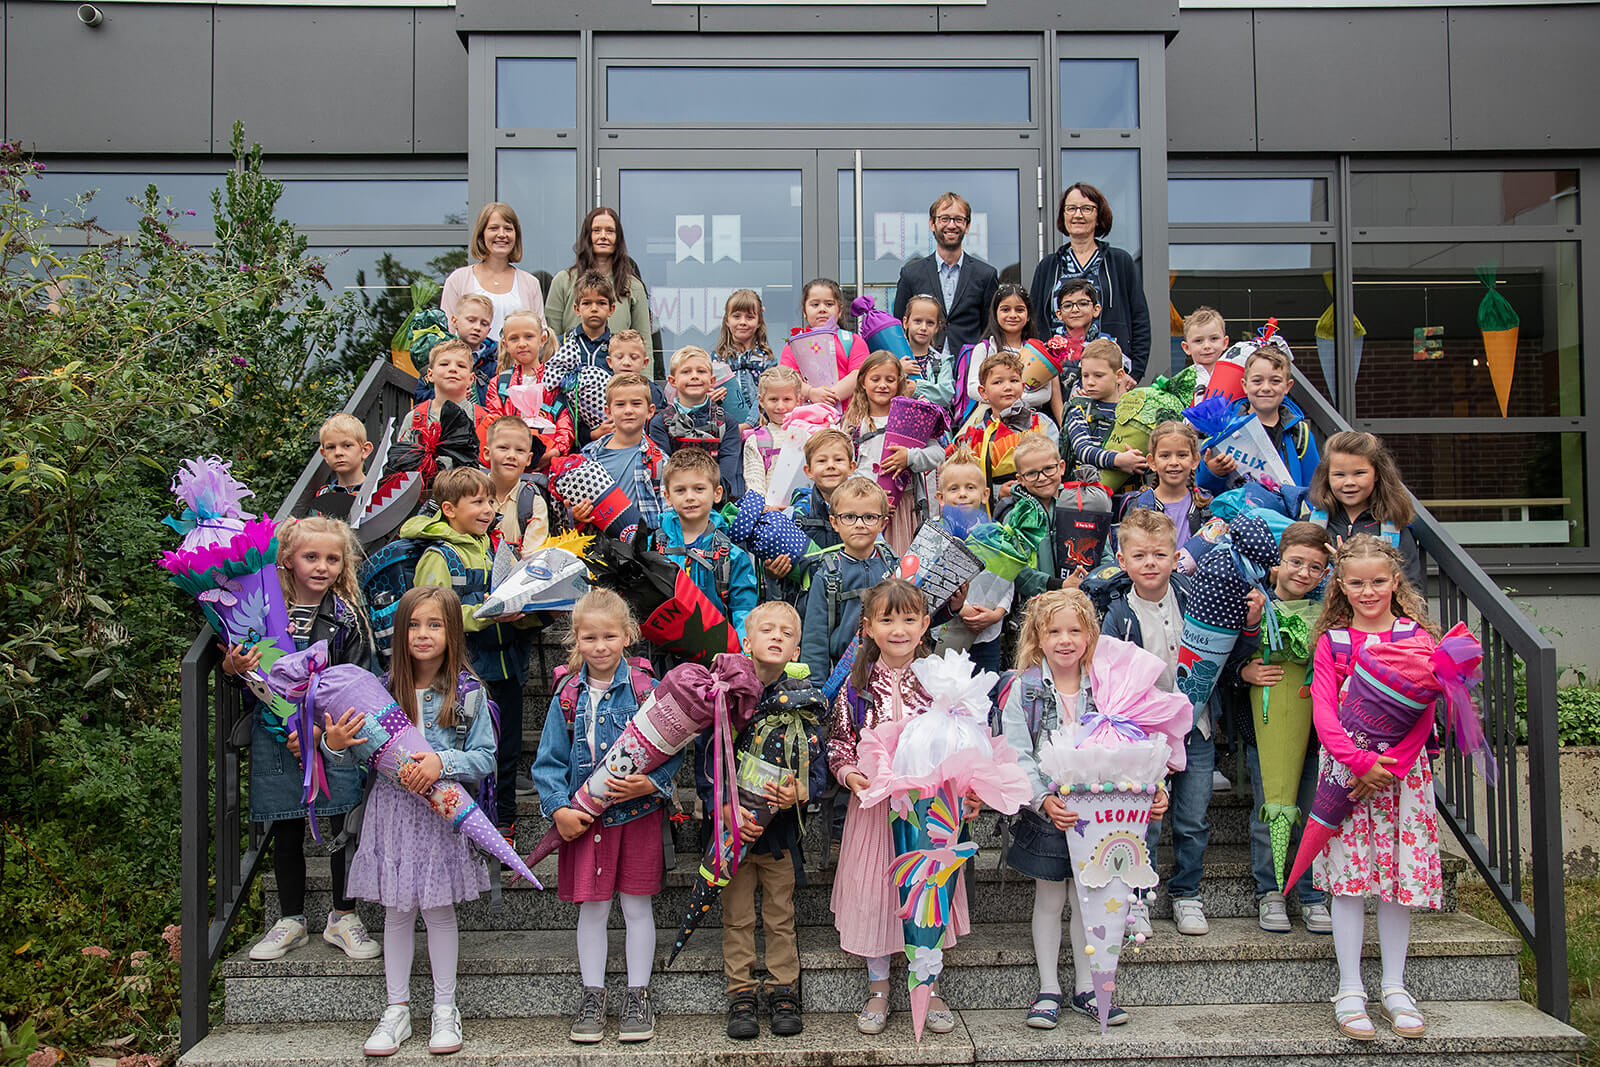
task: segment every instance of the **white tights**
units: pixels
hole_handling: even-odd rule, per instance
[[[427,935],[429,961],[433,979],[435,1005],[454,1004],[459,947],[455,909],[452,904],[420,909]],[[387,907],[385,914],[384,937],[384,961],[387,1001],[390,1005],[409,1003],[409,984],[415,945],[414,928],[418,911]]]
[[[650,980],[656,944],[656,932],[650,896],[619,893],[617,897],[625,922],[625,954],[629,986],[635,988],[647,986]],[[608,900],[580,903],[577,925],[577,948],[582,982],[587,987],[603,987],[608,952],[607,925],[612,903]]]
[[[1332,895],[1330,901],[1334,940],[1339,971],[1338,995],[1363,992],[1364,987],[1360,968],[1365,921],[1363,896]],[[1379,900],[1377,907],[1377,922],[1381,963],[1381,989],[1404,988],[1404,973],[1409,940],[1411,909],[1399,903]]]
[[[1032,920],[1032,933],[1042,993],[1060,995],[1061,989],[1058,968],[1063,926],[1062,916],[1068,902],[1068,882],[1036,879],[1035,899]],[[1073,905],[1069,922],[1075,986],[1075,993],[1090,992],[1093,988],[1088,959],[1083,950],[1087,942],[1080,907]]]

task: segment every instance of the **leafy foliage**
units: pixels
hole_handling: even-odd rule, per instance
[[[211,247],[192,247],[174,237],[183,220],[152,185],[135,203],[141,216],[137,234],[116,238],[95,224],[88,196],[57,212],[35,207],[27,183],[40,168],[11,144],[0,145],[0,350],[7,353],[8,374],[0,377],[0,722],[11,757],[1,763],[0,942],[9,966],[0,971],[0,1015],[15,1042],[25,1033],[77,1057],[94,1050],[168,1052],[175,1032],[178,990],[175,925],[179,915],[179,662],[197,626],[192,607],[151,562],[174,538],[158,521],[175,509],[168,484],[180,458],[221,454],[257,493],[252,505],[270,513],[304,464],[319,423],[348,396],[354,378],[337,361],[337,342],[361,321],[352,299],[332,299],[321,261],[307,254],[305,239],[275,213],[282,185],[260,175],[261,150],[234,128],[234,171],[214,197],[216,240]]]
[[[411,286],[420,280],[427,280],[440,287],[451,272],[467,263],[466,249],[456,249],[429,260],[425,269],[420,271],[403,265],[391,253],[383,252],[374,266],[376,284],[383,286],[376,296],[370,295],[368,275],[365,270],[357,270],[356,280],[362,328],[344,347],[342,354],[344,365],[355,374],[363,373],[374,358],[383,358],[390,350],[391,340],[413,308]]]

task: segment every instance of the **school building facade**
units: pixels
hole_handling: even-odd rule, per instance
[[[125,199],[152,181],[195,216],[194,240],[207,239],[208,191],[219,183],[236,118],[287,184],[282,207],[334,261],[330,277],[345,286],[386,252],[415,267],[460,244],[478,204],[504,199],[521,215],[527,270],[555,272],[570,264],[576,221],[596,202],[618,207],[665,346],[714,341],[726,292],[745,285],[763,292],[774,337],[797,322],[800,283],[819,274],[864,284],[886,306],[903,262],[928,252],[927,205],[949,188],[973,204],[967,249],[1023,283],[1060,239],[1054,216],[1061,188],[1081,179],[1105,191],[1116,213],[1109,240],[1139,260],[1155,338],[1151,374],[1178,362],[1176,317],[1203,303],[1221,309],[1235,338],[1276,316],[1305,377],[1358,426],[1386,436],[1414,490],[1485,566],[1559,630],[1563,661],[1594,666],[1600,550],[1587,517],[1600,469],[1600,375],[1586,374],[1583,353],[1600,349],[1600,231],[1579,202],[1600,184],[1599,4],[1282,2],[1235,0],[966,0],[946,4],[692,0],[464,0],[407,4],[4,1],[2,131],[49,164],[39,195],[49,203],[97,187],[94,211],[112,231],[136,225]]]

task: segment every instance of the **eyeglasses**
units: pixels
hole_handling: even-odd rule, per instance
[[[1092,301],[1085,299],[1066,302],[1060,306],[1067,310],[1086,310],[1091,309],[1094,305]]]
[[[870,526],[883,520],[883,514],[838,514],[834,516],[840,523],[850,526]]]
[[[953,224],[968,225],[970,221],[968,217],[964,216],[944,215],[937,215],[934,220],[937,224],[946,225]]]
[[[1063,209],[1063,213],[1067,215],[1088,215],[1096,213],[1098,209],[1096,205],[1072,205],[1068,204]]]
[[[1048,466],[1025,472],[1019,472],[1017,476],[1020,481],[1043,481],[1059,474],[1061,465],[1059,461]]]
[[[1394,584],[1394,578],[1386,577],[1369,581],[1344,579],[1340,580],[1342,586],[1349,593],[1362,594],[1370,588],[1373,592],[1382,593],[1390,589]]]
[[[1313,561],[1296,561],[1285,558],[1281,564],[1284,569],[1293,572],[1303,572],[1313,575],[1319,575],[1326,570],[1327,564],[1323,562]]]

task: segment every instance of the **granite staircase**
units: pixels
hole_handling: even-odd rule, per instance
[[[822,865],[822,818],[810,821],[808,884],[796,893],[806,1029],[800,1037],[731,1041],[724,1034],[719,912],[715,908],[670,970],[660,969],[678,927],[696,861],[691,840],[683,840],[655,907],[660,945],[652,988],[660,1012],[654,1041],[625,1047],[613,1039],[587,1048],[567,1041],[567,1018],[579,986],[573,939],[576,907],[556,898],[554,856],[536,871],[551,889],[506,885],[499,905],[485,898],[458,907],[461,939],[458,991],[467,1045],[451,1059],[460,1065],[547,1065],[610,1062],[653,1066],[736,1065],[1044,1064],[1070,1060],[1169,1067],[1303,1063],[1325,1067],[1383,1059],[1393,1065],[1552,1065],[1575,1063],[1585,1037],[1518,1000],[1520,940],[1456,911],[1456,885],[1466,862],[1445,857],[1445,910],[1415,917],[1407,979],[1429,1018],[1428,1036],[1404,1042],[1381,1026],[1378,1041],[1360,1044],[1337,1035],[1327,997],[1335,981],[1332,939],[1296,929],[1285,935],[1264,934],[1257,925],[1249,860],[1247,801],[1227,791],[1212,797],[1212,837],[1202,889],[1212,932],[1197,939],[1176,934],[1164,894],[1153,907],[1156,936],[1121,963],[1118,999],[1133,1021],[1102,1036],[1089,1020],[1067,1013],[1056,1031],[1027,1030],[1022,1017],[1037,987],[1030,933],[1032,883],[998,867],[997,822],[991,813],[978,818],[979,854],[969,884],[975,933],[949,952],[943,987],[960,1020],[955,1032],[914,1041],[902,986],[888,1031],[874,1038],[857,1033],[853,1014],[865,993],[861,961],[840,952],[829,905],[836,871]],[[271,963],[253,963],[243,950],[222,963],[226,1018],[179,1061],[185,1067],[312,1067],[363,1062],[360,1048],[384,1001],[382,961],[351,961],[313,935],[312,944]],[[395,1063],[430,1061],[425,1039],[431,987],[421,929],[412,985],[419,1032],[395,1057]],[[312,860],[306,910],[316,931],[329,909],[328,860]],[[533,797],[519,798],[518,843],[527,850],[546,827]],[[608,985],[618,994],[623,986],[621,916],[614,910]],[[1376,1003],[1378,981],[1375,931],[1369,929],[1367,983]],[[362,904],[362,916],[375,937],[382,931],[382,909]],[[277,919],[275,884],[266,876],[267,923]],[[1164,845],[1157,862],[1164,874],[1171,860]]]

